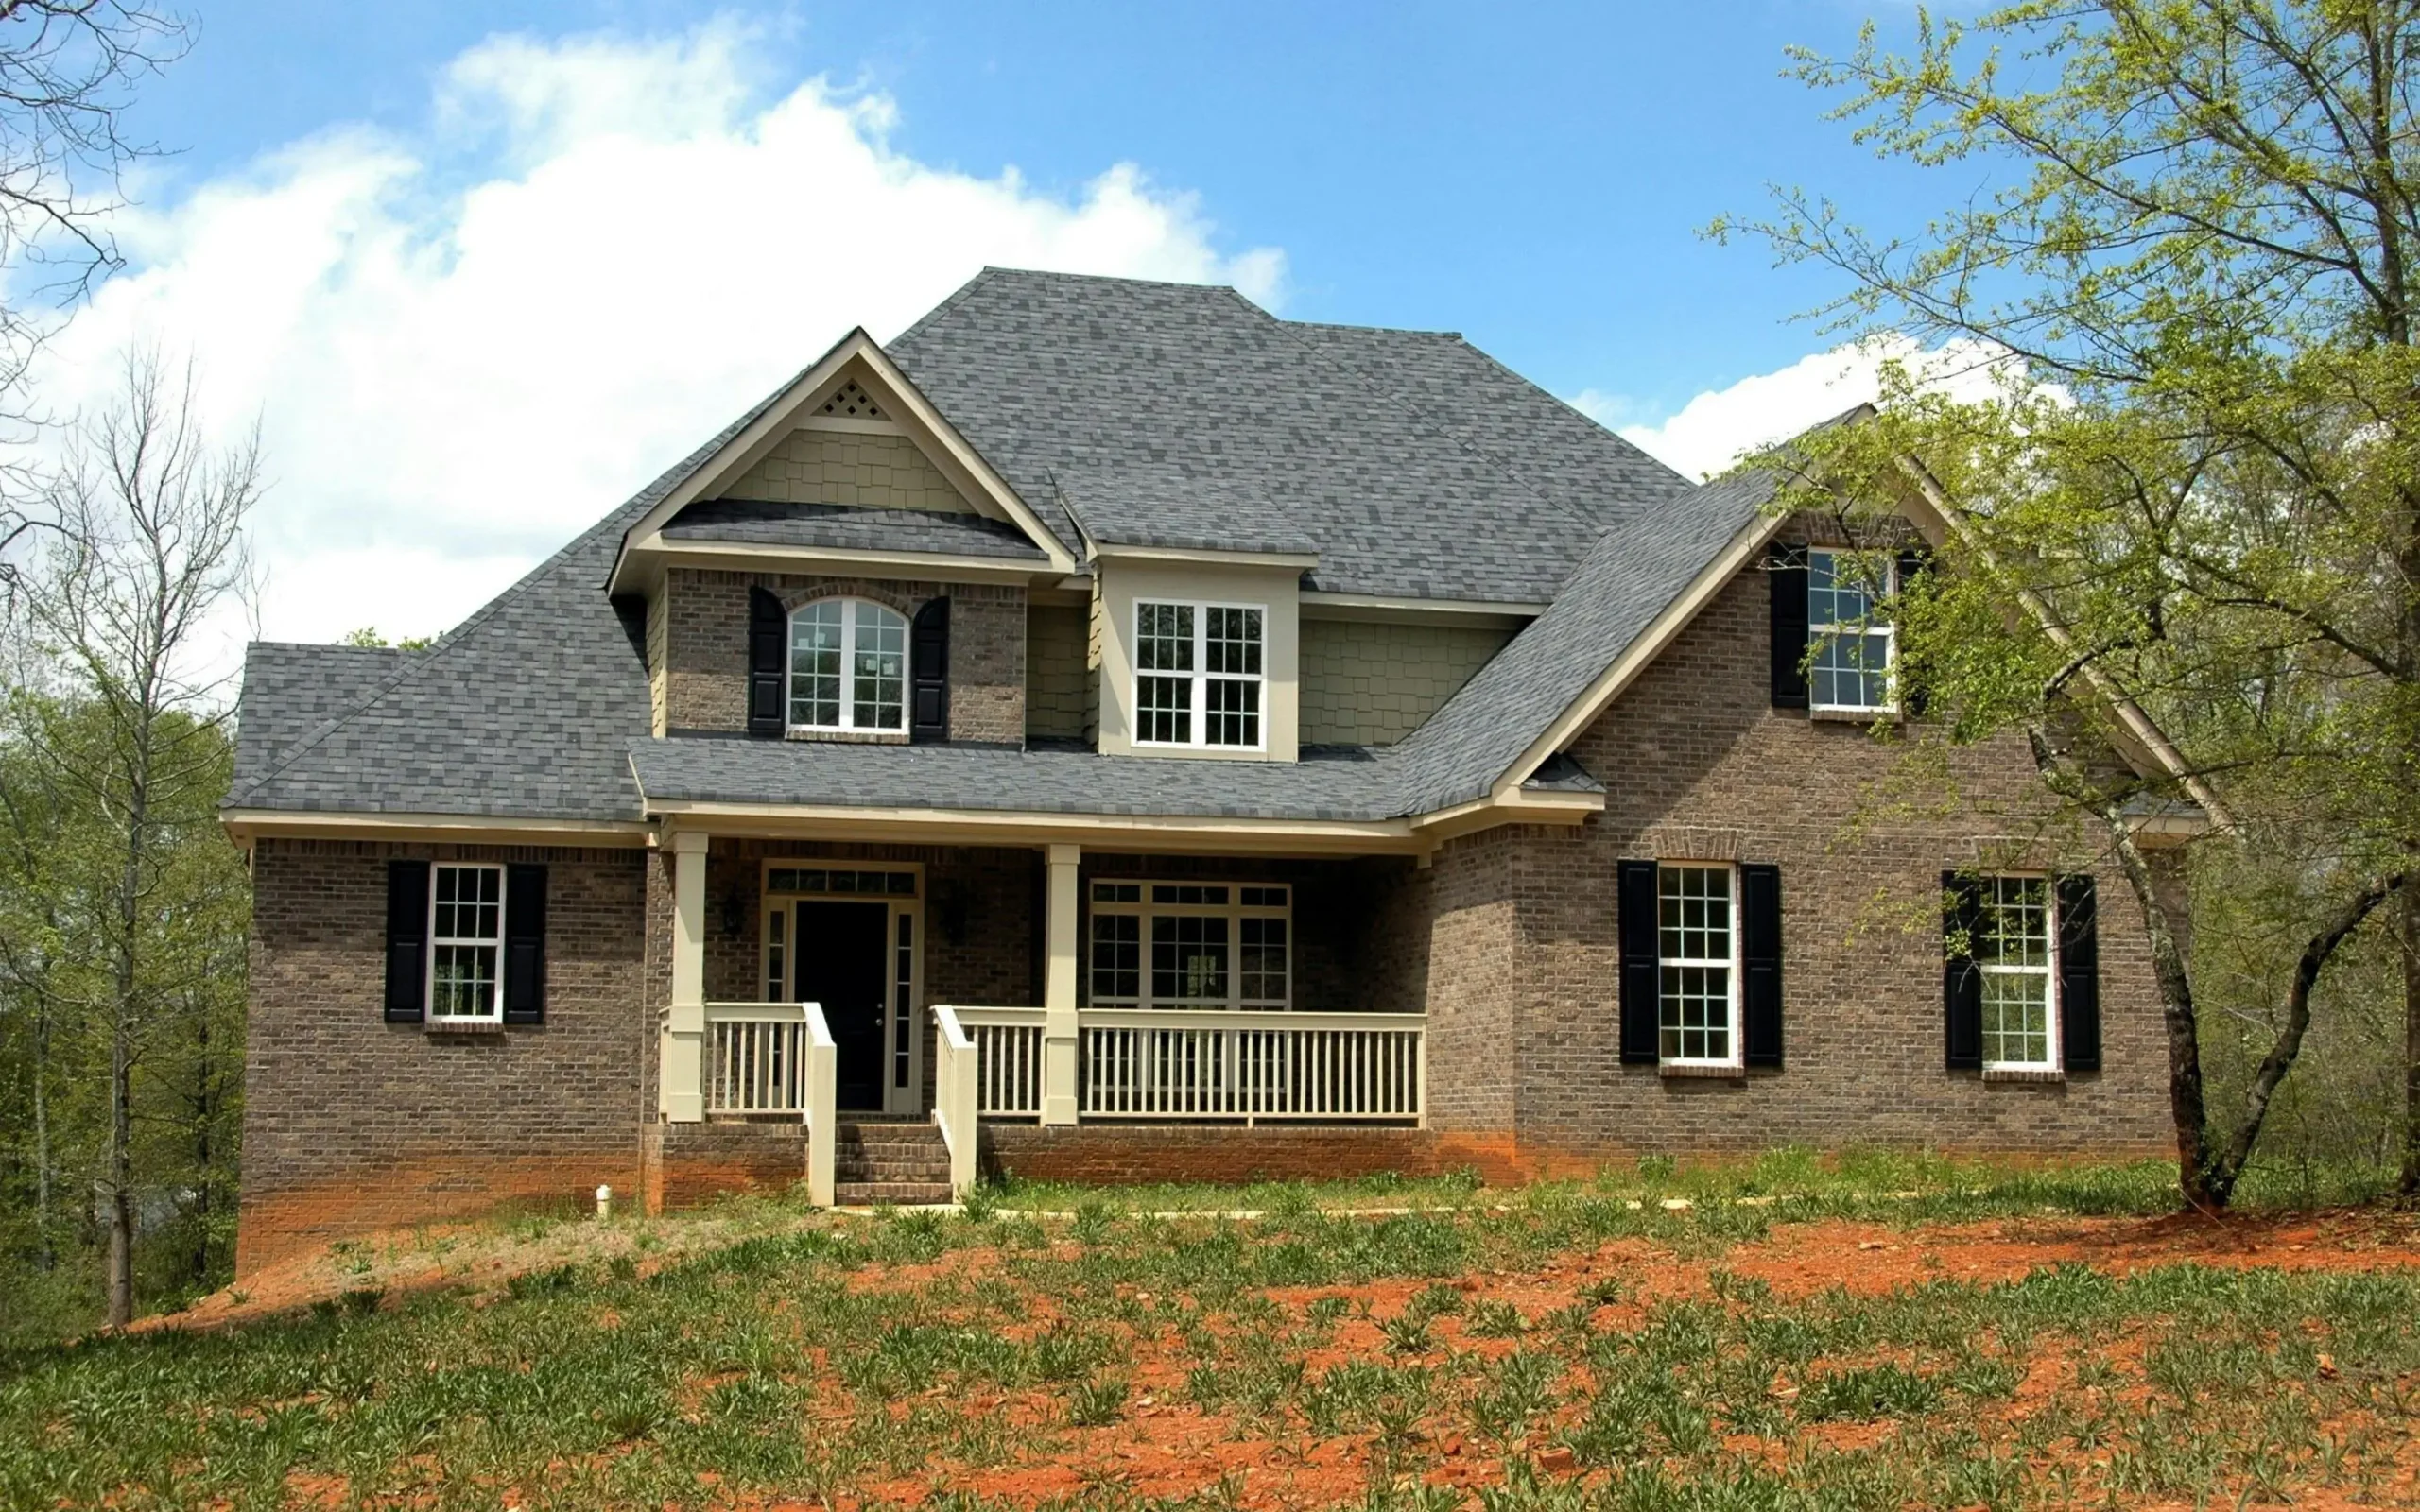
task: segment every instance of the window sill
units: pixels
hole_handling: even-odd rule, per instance
[[[1658,1076],[1672,1079],[1710,1079],[1744,1081],[1748,1078],[1744,1066],[1683,1063],[1658,1063]]]
[[[1905,714],[1897,709],[1874,709],[1864,710],[1839,708],[1809,708],[1809,719],[1818,722],[1833,722],[1869,726],[1880,722],[1897,725],[1905,722]]]
[[[2064,1071],[2056,1068],[2036,1068],[2005,1067],[2001,1068],[1985,1068],[1981,1073],[1981,1079],[1988,1083],[2019,1083],[2050,1084],[2063,1083],[2066,1078]]]
[[[459,1038],[502,1037],[507,1027],[500,1022],[431,1022],[424,1023],[424,1033],[433,1038]]]
[[[911,741],[908,732],[902,730],[820,730],[804,728],[792,728],[785,731],[785,738],[788,741],[853,744],[888,745],[906,745]]]

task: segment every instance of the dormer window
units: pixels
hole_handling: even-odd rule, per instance
[[[1256,749],[1263,747],[1265,607],[1255,606],[1143,601],[1136,604],[1134,702],[1137,745]]]
[[[902,614],[862,599],[824,599],[798,608],[789,617],[786,726],[793,730],[904,732],[908,625]]]

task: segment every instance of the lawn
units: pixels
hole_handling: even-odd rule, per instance
[[[0,1355],[0,1502],[8,1506],[842,1507],[872,1505],[1582,1508],[2420,1504],[2420,1226],[2379,1207],[2290,1211],[2292,1183],[2272,1178],[2268,1210],[2221,1222],[2169,1213],[2153,1167],[2015,1172],[1929,1162],[1824,1162],[1787,1156],[1746,1170],[1689,1175],[1656,1166],[1511,1193],[1457,1181],[1126,1193],[1012,1188],[957,1214],[825,1215],[766,1200],[676,1219],[505,1225],[343,1251],[320,1274],[335,1294],[298,1314],[184,1327]]]

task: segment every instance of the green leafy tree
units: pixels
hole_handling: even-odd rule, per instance
[[[2225,1204],[2308,1031],[2318,980],[2338,949],[2390,902],[2404,959],[2404,1180],[2420,1190],[2420,15],[2411,5],[2348,0],[2031,0],[1959,24],[1919,13],[1911,50],[1885,49],[1872,26],[1848,57],[1797,56],[1799,77],[1841,98],[1834,114],[1877,153],[1957,182],[1949,208],[1904,237],[1866,231],[1824,198],[1783,191],[1770,217],[1717,224],[1845,275],[1837,320],[1982,353],[2000,372],[1997,398],[1962,404],[1897,370],[1873,423],[1831,428],[1805,442],[1803,505],[1842,487],[1865,501],[1910,500],[1941,515],[1951,571],[1930,574],[1899,603],[1908,674],[1929,689],[1948,739],[2022,729],[2053,789],[2101,821],[2145,907],[2168,1026],[2183,1190],[2195,1204]],[[2307,934],[2281,976],[2288,1000],[2233,1120],[2213,1118],[2203,1081],[2189,934],[2170,868],[2137,844],[2145,803],[2187,797],[2219,815],[2247,846],[2292,848]]]

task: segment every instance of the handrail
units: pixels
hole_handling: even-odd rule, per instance
[[[962,1201],[973,1188],[976,1175],[978,1133],[977,1099],[979,1062],[977,1045],[960,1022],[957,1011],[949,1005],[935,1005],[932,1010],[937,1027],[937,1053],[934,1117],[949,1152],[952,1196]]]
[[[837,1046],[820,1002],[802,1004],[807,1036],[802,1116],[807,1129],[807,1178],[809,1201],[813,1206],[830,1208],[835,1200],[837,1142]]]
[[[1333,1012],[1288,1010],[1252,1010],[1086,1007],[1078,1011],[1079,1023],[1087,1027],[1124,1028],[1194,1028],[1245,1030],[1348,1030],[1409,1031],[1424,1028],[1426,1014],[1411,1012]]]

